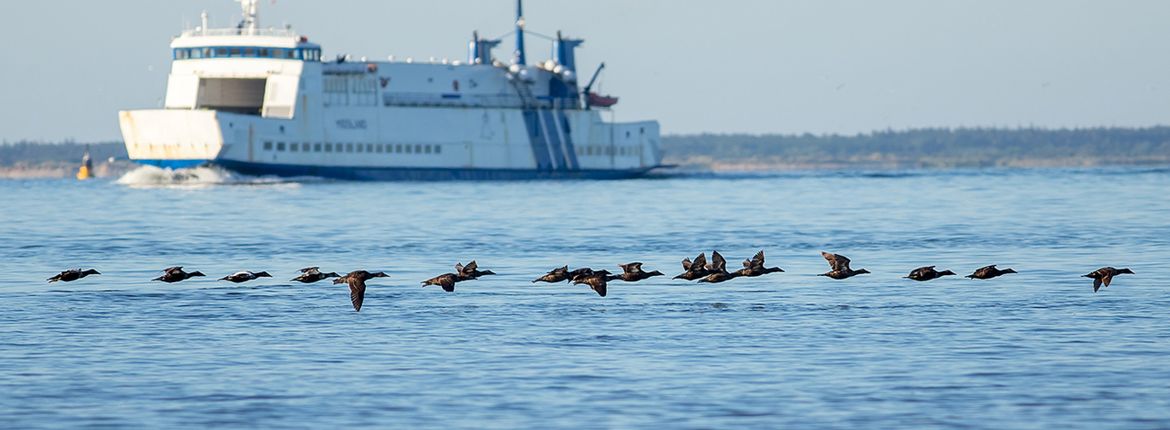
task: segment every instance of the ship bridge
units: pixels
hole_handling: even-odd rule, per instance
[[[169,77],[165,105],[165,109],[209,110],[267,117],[289,119],[295,115],[299,88],[306,64],[319,63],[321,58],[321,47],[290,29],[260,29],[255,0],[245,0],[240,2],[244,10],[244,20],[234,28],[209,29],[207,14],[203,14],[202,25],[196,29],[185,31],[171,42],[173,61]]]

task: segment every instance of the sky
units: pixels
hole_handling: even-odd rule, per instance
[[[1078,0],[528,0],[524,6],[528,30],[587,39],[577,58],[584,76],[602,60],[608,64],[599,89],[620,97],[617,120],[659,119],[664,134],[715,133],[853,133],[923,127],[1039,127],[1150,126],[1170,123],[1170,2],[1159,0],[1096,1]],[[196,26],[204,9],[218,26],[234,25],[239,19],[239,5],[228,0],[104,0],[14,1],[0,1],[0,34],[6,51],[0,58],[0,140],[118,141],[117,110],[161,107],[169,71],[169,40],[184,28]],[[262,3],[262,26],[290,25],[324,47],[326,55],[464,59],[472,29],[492,38],[511,31],[514,9],[513,0],[281,0]],[[528,40],[529,62],[549,58],[550,44],[532,36]],[[497,52],[497,57],[510,58],[511,38]]]

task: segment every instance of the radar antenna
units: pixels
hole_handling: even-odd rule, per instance
[[[259,0],[235,0],[241,4],[243,19],[238,26],[238,28],[242,34],[255,35],[259,26],[259,18],[258,14],[259,4]]]

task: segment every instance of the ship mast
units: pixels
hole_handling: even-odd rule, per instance
[[[525,21],[523,17],[522,0],[517,0],[516,25],[516,64],[523,66],[526,66],[526,60],[524,38],[524,31]]]
[[[240,3],[242,10],[243,18],[238,27],[242,34],[255,35],[259,26],[259,19],[258,14],[259,4],[259,0],[236,0]]]

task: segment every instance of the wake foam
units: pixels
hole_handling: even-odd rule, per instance
[[[115,183],[132,187],[144,187],[148,188],[162,187],[197,188],[228,185],[267,185],[296,183],[288,180],[274,177],[255,177],[242,175],[214,166],[205,166],[173,170],[144,165],[126,173]]]

